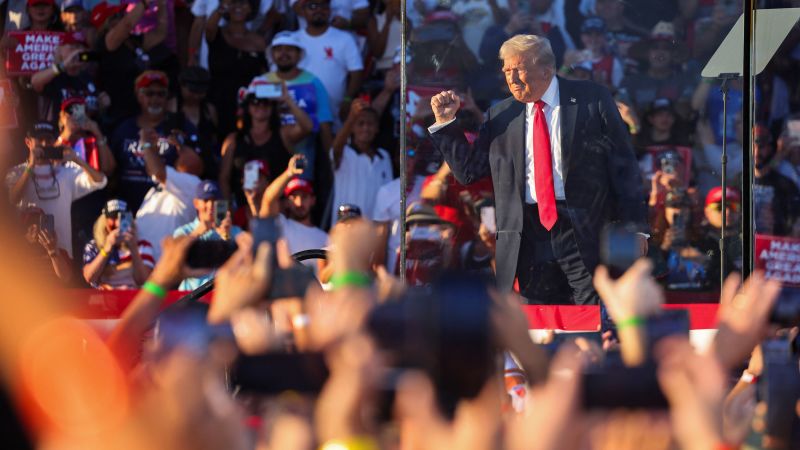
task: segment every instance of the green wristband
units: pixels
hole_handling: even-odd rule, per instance
[[[645,321],[642,317],[632,316],[628,318],[620,321],[615,324],[618,330],[626,328],[631,327],[639,326],[645,324]]]
[[[346,287],[353,287],[366,288],[372,286],[372,278],[367,274],[363,272],[352,271],[348,271],[331,276],[330,283],[333,289],[336,290]]]
[[[167,295],[167,291],[162,287],[155,283],[151,281],[146,281],[143,285],[141,289],[163,300]]]

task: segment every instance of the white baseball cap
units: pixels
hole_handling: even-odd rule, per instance
[[[300,60],[302,60],[305,54],[305,50],[301,42],[297,38],[295,33],[290,31],[281,31],[274,36],[266,52],[267,59],[272,63],[271,52],[273,47],[279,45],[284,45],[296,47],[300,50]]]

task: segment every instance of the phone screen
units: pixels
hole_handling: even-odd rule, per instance
[[[217,200],[215,203],[215,225],[218,226],[226,219],[228,211],[228,202],[225,200]]]
[[[256,98],[263,99],[271,99],[280,98],[282,95],[282,85],[278,83],[265,83],[256,85],[255,90]]]
[[[40,216],[40,230],[47,232],[51,237],[55,234],[54,226],[54,216],[51,214],[44,214]]]
[[[243,190],[254,190],[257,184],[258,179],[259,175],[259,165],[257,161],[251,161],[245,164],[243,178]]]
[[[496,233],[497,230],[496,225],[495,210],[494,206],[487,206],[480,209],[480,216],[481,222],[486,228],[490,233]]]
[[[120,217],[119,227],[120,233],[125,233],[130,231],[132,227],[132,222],[133,220],[131,212],[123,212]]]
[[[192,243],[187,254],[186,263],[190,268],[209,269],[215,269],[223,265],[237,249],[236,243],[232,241],[216,240],[199,240]]]

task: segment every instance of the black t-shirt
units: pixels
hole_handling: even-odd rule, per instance
[[[757,233],[781,236],[789,235],[800,210],[800,193],[792,181],[772,169],[766,176],[754,178],[753,190],[754,208],[754,215]]]
[[[273,130],[272,135],[268,141],[261,145],[255,145],[252,140],[249,133],[237,133],[236,138],[236,147],[234,151],[232,172],[230,179],[230,188],[235,197],[238,206],[247,205],[242,188],[242,181],[244,166],[248,161],[255,160],[263,160],[267,162],[270,175],[273,177],[278,175],[285,171],[291,158],[292,154],[285,148],[278,132]]]
[[[137,123],[137,117],[132,117],[122,122],[114,131],[110,140],[110,147],[117,163],[118,186],[116,188],[117,195],[128,203],[130,210],[135,213],[141,204],[148,190],[156,185],[147,173],[139,142],[139,134],[140,128]],[[187,120],[182,120],[174,115],[169,115],[156,129],[160,136],[167,137],[172,129],[181,129],[185,135],[185,144],[193,148],[198,149],[197,129]],[[166,139],[160,139],[158,152],[164,163],[170,166],[174,166],[178,158],[178,150],[167,142]]]
[[[178,61],[175,56],[163,42],[147,51],[142,49],[142,36],[132,36],[113,52],[106,47],[105,35],[100,35],[97,40],[96,49],[100,56],[100,61],[98,73],[98,82],[101,91],[107,92],[112,101],[105,122],[114,124],[123,119],[138,113],[139,108],[134,91],[135,78],[145,70],[163,70],[170,79],[171,89],[177,86]]]
[[[40,109],[40,117],[45,120],[53,121],[54,122],[58,120],[58,115],[62,101],[72,97],[77,97],[84,98],[86,102],[86,110],[87,114],[91,115],[97,112],[98,106],[97,98],[98,90],[93,81],[93,77],[88,72],[82,72],[76,76],[72,76],[62,73],[45,86],[42,96],[44,101]]]

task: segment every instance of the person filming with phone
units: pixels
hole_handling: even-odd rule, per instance
[[[30,250],[31,260],[30,267],[47,279],[58,280],[62,285],[66,285],[73,279],[72,262],[67,251],[60,246],[54,227],[54,217],[43,212],[41,208],[34,206],[26,206],[19,211],[19,221],[23,229],[26,242]]]
[[[25,141],[28,151],[27,161],[12,168],[6,175],[6,184],[9,189],[10,203],[16,205],[32,204],[40,208],[46,213],[54,215],[54,228],[63,246],[72,258],[72,217],[71,206],[74,201],[105,187],[108,180],[103,173],[95,169],[78,156],[72,148],[63,146],[56,146],[57,134],[55,125],[49,122],[37,122],[29,130]]]
[[[85,247],[83,257],[83,277],[92,287],[105,290],[120,289],[137,289],[147,280],[154,266],[151,243],[138,238],[136,225],[126,203],[122,200],[112,199],[107,202],[102,213],[97,219],[94,226],[94,238]]]
[[[231,241],[243,230],[237,226],[233,225],[228,203],[224,198],[221,190],[216,182],[206,180],[197,185],[193,204],[197,212],[197,217],[191,222],[176,229],[172,237],[190,236],[202,241]],[[213,271],[202,276],[186,278],[181,283],[179,289],[189,291],[197,288],[213,277]]]

